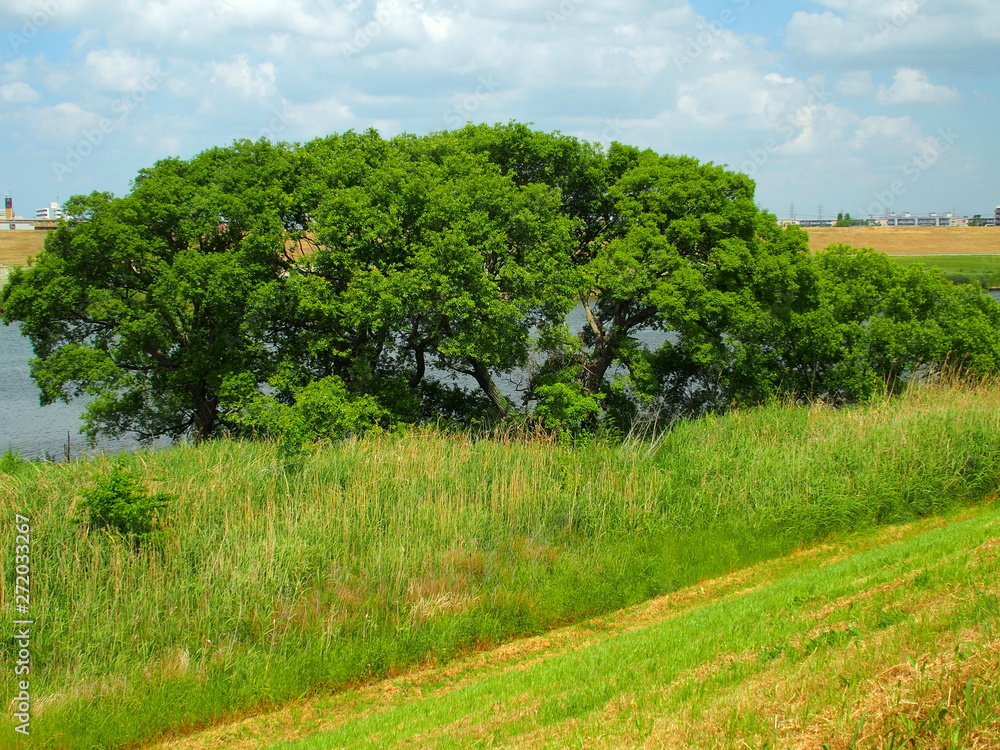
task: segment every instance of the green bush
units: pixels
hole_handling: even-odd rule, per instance
[[[96,487],[83,491],[82,507],[86,515],[84,519],[92,529],[108,529],[120,534],[136,545],[148,540],[153,531],[159,526],[159,512],[174,497],[168,493],[150,494],[137,473],[122,464],[113,467],[110,472],[97,483]]]
[[[16,475],[21,468],[27,464],[16,451],[9,448],[0,456],[0,474]]]

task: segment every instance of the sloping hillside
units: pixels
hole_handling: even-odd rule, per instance
[[[1000,507],[991,504],[944,519],[934,519],[813,547],[694,586],[629,610],[471,656],[438,668],[433,666],[334,696],[298,702],[284,709],[156,746],[158,750],[363,747],[367,748],[542,747],[780,747],[784,748],[913,747],[996,748],[1000,743]]]
[[[961,254],[1000,254],[1000,228],[991,227],[830,227],[806,228],[810,238],[810,248],[815,251],[821,250],[834,243],[841,243],[857,247],[868,247],[892,255]]]
[[[35,231],[0,231],[0,265],[21,265],[31,256],[37,255],[43,248],[45,239],[48,235],[47,231],[33,230]]]

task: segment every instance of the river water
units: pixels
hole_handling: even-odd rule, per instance
[[[94,447],[88,444],[85,437],[78,433],[81,425],[80,417],[86,406],[78,400],[68,404],[59,402],[43,407],[39,404],[39,391],[31,378],[28,364],[33,355],[29,340],[21,334],[18,324],[7,326],[0,324],[0,452],[10,449],[16,451],[24,458],[48,458],[62,460],[66,453],[68,440],[70,454],[74,457],[103,451],[111,453],[138,448],[137,440],[126,438],[117,440],[101,439]]]
[[[89,445],[79,431],[85,405],[80,399],[68,404],[60,402],[44,407],[39,406],[39,392],[30,376],[29,361],[33,355],[29,340],[21,334],[18,325],[5,326],[0,323],[0,452],[9,449],[16,451],[25,459],[47,458],[62,460],[66,453],[68,440],[70,454],[74,457],[102,452],[112,453],[139,448],[138,442],[130,437],[114,440],[102,439],[95,445]],[[659,348],[667,338],[668,334],[658,331],[644,331],[637,337],[652,349]],[[579,330],[586,323],[582,307],[577,307],[567,318],[571,330]],[[501,383],[501,387],[514,397],[518,383]],[[994,290],[991,295],[1000,303],[1000,292]]]

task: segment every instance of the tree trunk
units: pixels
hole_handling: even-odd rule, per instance
[[[218,415],[218,403],[216,398],[208,395],[208,389],[205,383],[201,381],[193,390],[195,404],[194,423],[194,441],[199,443],[211,437],[217,425]]]
[[[477,382],[483,391],[498,410],[502,418],[507,418],[513,412],[513,406],[509,400],[500,390],[494,381],[487,368],[477,359],[472,359],[473,367],[471,374]]]

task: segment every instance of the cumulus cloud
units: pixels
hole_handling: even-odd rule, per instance
[[[884,106],[913,103],[946,103],[959,99],[960,95],[957,90],[943,85],[934,84],[929,81],[925,72],[911,68],[904,67],[898,69],[895,74],[892,85],[887,87],[883,84],[879,85],[875,98],[877,103]]]
[[[786,28],[786,48],[793,53],[822,61],[828,65],[859,67],[859,63],[881,66],[906,60],[914,62],[931,59],[943,66],[954,68],[973,66],[988,70],[989,62],[982,55],[990,49],[995,60],[996,45],[1000,37],[1000,4],[987,0],[901,0],[892,3],[863,0],[819,0],[828,10],[794,12]]]
[[[306,138],[317,137],[349,128],[355,119],[351,108],[336,98],[333,97],[303,105],[287,105],[272,118],[271,127],[281,136],[273,140],[287,140],[285,132],[295,128]]]
[[[919,126],[913,122],[909,116],[893,117],[877,115],[863,118],[855,129],[851,142],[852,147],[859,151],[874,145],[884,146],[889,144],[895,151],[904,152],[913,150],[925,136]]]
[[[222,85],[247,97],[264,98],[274,93],[276,79],[274,63],[264,62],[251,67],[246,55],[238,55],[231,62],[211,63],[212,74],[211,83]]]
[[[835,86],[836,93],[842,96],[866,96],[874,93],[874,86],[871,71],[852,71],[840,76]]]
[[[98,86],[116,92],[129,92],[147,85],[150,75],[156,75],[158,70],[157,62],[151,57],[134,55],[121,49],[104,49],[88,51],[84,59],[88,79]],[[147,84],[142,83],[146,80]]]
[[[64,102],[56,105],[35,108],[30,113],[30,120],[35,131],[43,138],[58,145],[78,139],[81,133],[88,129],[98,128],[105,119],[102,115],[70,102]]]
[[[23,82],[18,81],[16,82],[0,85],[0,100],[6,104],[27,104],[35,102],[39,99],[38,93],[29,85]]]
[[[992,0],[814,0],[807,11],[785,12],[784,36],[760,32],[761,7],[748,0],[727,0],[695,9],[689,0],[368,0],[159,0],[151,3],[86,0],[59,0],[58,10],[13,60],[0,64],[0,104],[6,104],[0,136],[23,142],[75,137],[97,117],[115,118],[115,105],[133,92],[151,63],[166,71],[155,96],[132,106],[114,139],[139,167],[162,155],[187,155],[237,138],[263,136],[300,141],[330,132],[378,126],[384,133],[437,131],[466,122],[522,121],[604,143],[615,140],[734,165],[750,164],[764,189],[815,191],[816,173],[830,171],[832,185],[897,158],[931,129],[914,111],[883,111],[877,107],[952,102],[980,120],[962,72],[992,73],[1000,36],[1000,4]],[[17,20],[38,7],[37,0],[0,0],[0,11]],[[79,169],[97,186],[109,179],[95,159]],[[985,77],[974,84],[984,92],[996,87]],[[37,111],[39,125],[17,117]],[[133,175],[114,176],[122,186]]]

